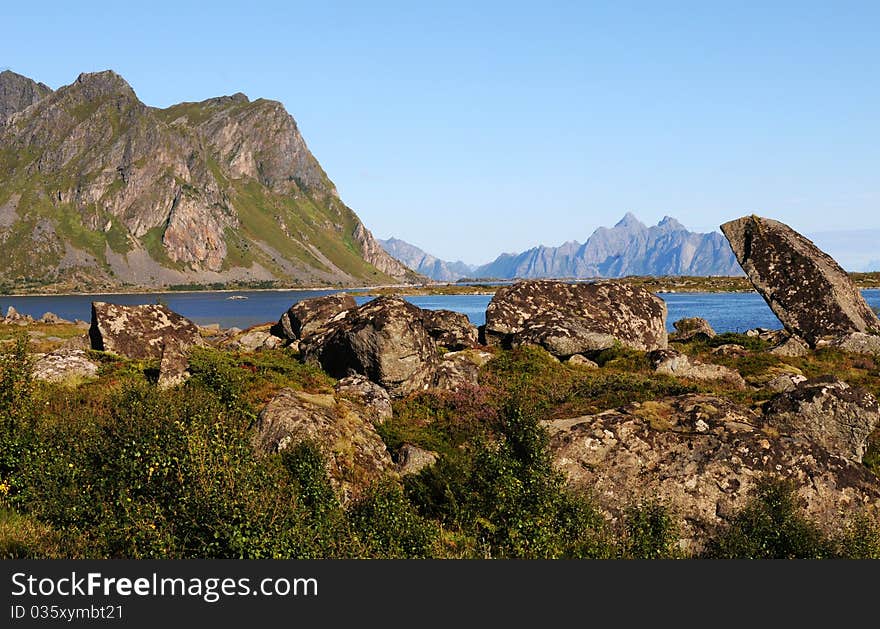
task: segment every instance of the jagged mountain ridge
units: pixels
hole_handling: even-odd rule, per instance
[[[454,281],[471,275],[476,268],[461,261],[444,261],[405,241],[393,237],[388,239],[378,239],[379,244],[393,257],[418,273],[438,281]]]
[[[354,212],[340,200],[335,187],[307,147],[294,120],[279,102],[262,99],[251,101],[242,94],[179,104],[162,110],[144,105],[124,79],[112,71],[81,74],[76,81],[55,91],[13,72],[0,73],[0,257],[0,282],[14,286],[33,284],[54,288],[104,289],[126,286],[152,287],[180,283],[200,284],[236,281],[267,281],[287,285],[351,285],[414,281],[418,277],[384,252]]]
[[[453,281],[462,277],[504,279],[527,278],[570,278],[680,275],[706,276],[713,275],[735,276],[743,273],[727,241],[720,232],[700,233],[691,232],[673,218],[666,216],[656,226],[648,227],[628,212],[613,228],[597,228],[586,242],[569,241],[557,247],[538,246],[521,253],[504,253],[490,263],[475,267],[465,265],[450,272],[451,264],[435,258],[419,249],[395,239],[394,246],[386,246],[387,251],[412,268],[413,262],[427,260],[415,270],[437,280]],[[442,269],[443,277],[432,274],[432,269]]]

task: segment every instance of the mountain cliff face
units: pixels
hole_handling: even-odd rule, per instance
[[[584,244],[572,241],[557,247],[540,246],[518,254],[503,254],[491,263],[478,267],[473,273],[472,277],[511,278],[548,278],[621,277],[629,275],[693,275],[697,276],[720,275],[742,275],[742,271],[723,235],[715,232],[705,234],[691,232],[674,219],[668,216],[655,226],[647,227],[629,213],[612,228],[599,227]]]
[[[295,122],[280,103],[262,99],[251,101],[242,94],[158,109],[144,105],[120,75],[109,71],[80,75],[75,82],[56,91],[10,72],[0,73],[0,259],[0,282],[6,285],[88,290],[135,286],[267,281],[284,285],[349,285],[412,281],[417,276],[386,254],[354,213],[339,198],[335,187],[305,144]]]
[[[378,240],[379,244],[393,257],[418,273],[438,281],[455,281],[461,278],[471,276],[475,267],[459,261],[453,262],[445,261],[427,253],[421,249],[397,238],[392,238],[385,240]]]
[[[672,217],[665,217],[657,226],[647,227],[629,212],[612,228],[599,227],[583,244],[572,240],[558,247],[539,246],[520,253],[506,253],[487,264],[477,267],[460,262],[443,261],[410,244],[395,238],[379,241],[388,253],[419,273],[439,281],[454,281],[465,277],[498,279],[623,277],[629,275],[684,275],[707,276],[711,275],[734,276],[744,274],[722,233],[695,233],[688,230]]]

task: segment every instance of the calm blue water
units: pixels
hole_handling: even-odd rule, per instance
[[[90,320],[90,301],[104,301],[130,305],[161,302],[182,315],[200,324],[218,323],[223,327],[235,326],[242,328],[265,322],[276,321],[291,304],[303,299],[329,294],[336,291],[244,291],[236,293],[209,292],[113,295],[0,297],[0,307],[4,313],[10,305],[23,314],[28,314],[37,318],[48,311],[69,320],[77,319]],[[705,317],[717,332],[741,332],[754,327],[779,328],[781,324],[758,293],[676,293],[659,295],[667,302],[669,330],[673,322],[684,317],[698,316]],[[428,309],[448,309],[464,313],[477,325],[484,323],[486,306],[491,299],[490,295],[458,295],[454,296],[424,296],[407,298],[416,305]],[[870,306],[880,307],[880,289],[862,291]],[[228,300],[229,295],[247,296],[247,300]],[[367,302],[370,297],[356,297],[358,305]]]

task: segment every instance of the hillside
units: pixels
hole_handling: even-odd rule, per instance
[[[307,147],[294,120],[279,102],[262,99],[251,101],[243,93],[159,109],[144,105],[123,78],[111,71],[79,75],[75,82],[56,91],[7,70],[0,74],[0,258],[0,283],[4,289],[101,290],[134,287],[152,288],[176,284],[255,283],[284,286],[355,285],[407,282],[420,278],[385,253],[355,213],[340,200],[336,188]]]
[[[393,237],[386,240],[378,239],[379,244],[393,257],[415,271],[437,281],[455,281],[461,278],[470,276],[476,268],[461,261],[448,261],[442,260],[405,241]]]

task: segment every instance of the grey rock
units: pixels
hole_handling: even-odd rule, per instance
[[[339,380],[335,386],[335,390],[338,396],[349,399],[363,406],[367,415],[375,425],[379,425],[392,418],[393,412],[391,399],[387,391],[364,376],[357,374]]]
[[[38,380],[59,383],[75,383],[82,380],[98,377],[99,365],[89,358],[87,352],[81,349],[63,348],[53,352],[43,355],[36,360],[34,364],[33,377]]]
[[[789,478],[797,485],[799,498],[803,500],[808,514],[829,532],[837,529],[841,512],[851,512],[855,505],[874,510],[880,508],[880,480],[862,465],[833,454],[812,441],[777,438],[764,433],[764,421],[751,410],[715,396],[693,394],[636,404],[590,416],[548,422],[554,465],[564,473],[573,489],[587,492],[608,518],[621,518],[631,504],[658,499],[669,506],[681,524],[680,543],[686,549],[699,553],[702,541],[749,502],[757,480],[766,475]]]
[[[309,336],[301,341],[300,350],[304,361],[318,364],[332,377],[343,378],[354,373],[364,375],[387,390],[392,397],[398,397],[427,388],[431,385],[439,357],[435,343],[424,327],[422,310],[399,297],[379,297],[355,309],[346,311],[345,316],[330,323],[323,332]]]
[[[860,463],[866,449],[868,437],[880,421],[880,406],[875,398],[867,391],[852,387],[842,381],[829,377],[808,380],[798,383],[792,391],[779,394],[763,406],[764,418],[768,424],[785,434],[802,437],[820,445],[831,453]]]
[[[691,317],[678,320],[673,323],[676,333],[669,339],[677,341],[688,341],[700,337],[707,339],[715,337],[716,333],[708,322],[704,318],[698,317]]]
[[[396,476],[396,468],[389,453],[370,420],[362,415],[359,406],[347,400],[324,394],[311,394],[284,388],[274,396],[259,415],[253,446],[261,453],[278,452],[304,441],[312,441],[318,444],[326,458],[327,470],[334,488],[344,502],[357,498],[375,481],[387,475]]]
[[[648,354],[648,358],[657,373],[666,375],[703,381],[721,381],[743,391],[746,387],[746,383],[740,374],[734,370],[724,366],[713,364],[707,364],[691,358],[674,350],[668,349],[664,350],[656,350]]]
[[[92,318],[89,334],[92,349],[110,352],[133,359],[146,359],[161,358],[165,345],[173,343],[183,351],[193,346],[202,345],[203,341],[195,324],[161,304],[151,304],[132,306],[121,305],[102,302],[92,302]]]
[[[437,345],[453,351],[463,350],[478,345],[478,331],[465,314],[446,310],[425,310],[423,312],[423,322],[426,329]]]
[[[833,341],[832,345],[847,352],[870,355],[880,356],[880,336],[873,334],[869,334],[857,332],[846,335]]]
[[[633,349],[648,351],[667,347],[666,318],[666,303],[644,289],[614,282],[572,284],[550,281],[525,281],[498,289],[486,310],[485,338],[488,344],[507,346],[528,343],[541,345],[556,356],[566,356],[607,347],[615,341]]]
[[[880,332],[880,322],[847,274],[831,257],[816,247],[812,242],[783,223],[755,216],[749,216],[725,223],[721,228],[751,282],[790,333],[802,337],[813,348],[822,337],[837,338],[853,332]]]
[[[480,369],[495,356],[492,353],[476,349],[469,349],[456,352],[451,352],[444,354],[435,372],[433,387],[450,391],[455,391],[465,386],[478,386]]]
[[[711,351],[714,354],[725,356],[744,356],[748,354],[748,351],[742,345],[736,344],[724,344],[718,346]]]
[[[791,373],[783,373],[773,378],[767,382],[766,387],[772,391],[781,392],[785,392],[794,391],[801,382],[804,382],[808,379],[803,375]]]
[[[48,324],[70,324],[71,322],[60,317],[51,312],[45,312],[39,320],[41,323]]]
[[[422,470],[435,464],[439,455],[435,452],[423,449],[405,442],[398,452],[398,469],[401,476],[418,474]]]
[[[809,354],[810,349],[807,343],[795,336],[791,336],[786,340],[770,350],[770,353],[785,357],[802,357]]]
[[[599,365],[595,362],[579,354],[573,354],[566,362],[569,364],[575,366],[592,369],[598,369]]]
[[[188,352],[190,347],[185,342],[181,343],[174,337],[169,337],[163,340],[162,353],[160,358],[159,375],[157,385],[160,389],[168,389],[182,384],[190,377]]]
[[[288,341],[299,340],[305,338],[324,330],[329,323],[342,313],[357,307],[355,300],[349,295],[344,292],[330,295],[302,300],[292,305],[281,317],[279,321],[271,330],[273,334]]]

